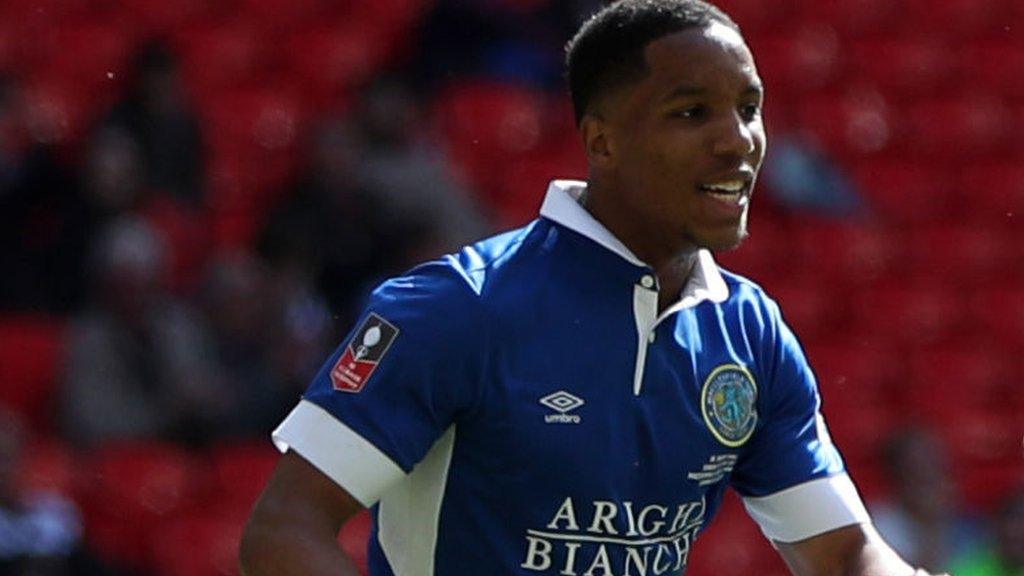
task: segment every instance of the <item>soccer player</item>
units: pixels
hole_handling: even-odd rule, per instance
[[[380,285],[350,336],[327,362],[295,409],[272,435],[283,455],[247,526],[240,553],[247,576],[356,574],[335,542],[340,525],[363,507],[371,507],[374,523],[368,561],[372,576],[479,575],[642,576],[683,573],[697,534],[714,518],[727,486],[741,493],[748,511],[797,575],[842,574],[893,576],[915,573],[876,534],[822,420],[814,375],[775,303],[753,282],[718,268],[711,253],[736,247],[746,235],[750,198],[767,143],[761,116],[763,89],[751,54],[735,24],[723,12],[698,0],[621,0],[588,19],[568,46],[568,76],[575,112],[590,168],[587,182],[553,181],[537,220],[523,228],[478,243]]]

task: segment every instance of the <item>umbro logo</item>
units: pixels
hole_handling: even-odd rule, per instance
[[[554,410],[558,413],[545,415],[545,423],[569,423],[578,424],[581,420],[580,416],[575,414],[569,414],[569,412],[577,409],[585,404],[584,400],[566,391],[562,390],[541,398],[539,402],[544,406]]]

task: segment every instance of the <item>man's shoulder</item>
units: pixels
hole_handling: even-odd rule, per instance
[[[723,268],[719,268],[721,275],[729,290],[730,297],[727,303],[735,305],[740,305],[746,303],[756,303],[762,305],[767,302],[772,302],[771,298],[760,284],[749,278]]]
[[[544,224],[542,220],[537,220],[523,227],[493,236],[464,247],[459,251],[419,265],[401,275],[388,279],[373,291],[372,300],[379,304],[427,306],[448,310],[473,308],[486,299],[496,284],[508,285],[507,276],[522,263],[526,254],[531,253],[531,239],[539,233]]]
[[[777,302],[760,284],[747,277],[724,269],[720,269],[722,277],[728,288],[729,296],[727,300],[720,305],[726,312],[727,316],[740,320],[748,333],[762,337],[777,330],[782,322],[782,315]]]

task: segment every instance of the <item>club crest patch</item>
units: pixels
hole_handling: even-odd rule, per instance
[[[729,447],[738,447],[745,443],[752,435],[758,419],[756,407],[757,389],[753,376],[745,367],[735,364],[727,364],[716,367],[707,378],[702,388],[701,406],[703,417],[707,426],[719,442]]]
[[[357,330],[348,343],[342,355],[330,372],[330,377],[335,390],[353,393],[360,392],[381,362],[399,332],[398,328],[377,314],[371,312]]]

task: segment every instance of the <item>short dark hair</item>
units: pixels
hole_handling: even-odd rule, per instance
[[[566,47],[566,65],[569,88],[577,124],[581,122],[591,102],[603,94],[643,78],[648,72],[643,50],[649,43],[664,36],[692,28],[703,28],[714,22],[721,23],[739,32],[739,26],[719,8],[701,0],[621,0],[609,4],[585,21]]]

